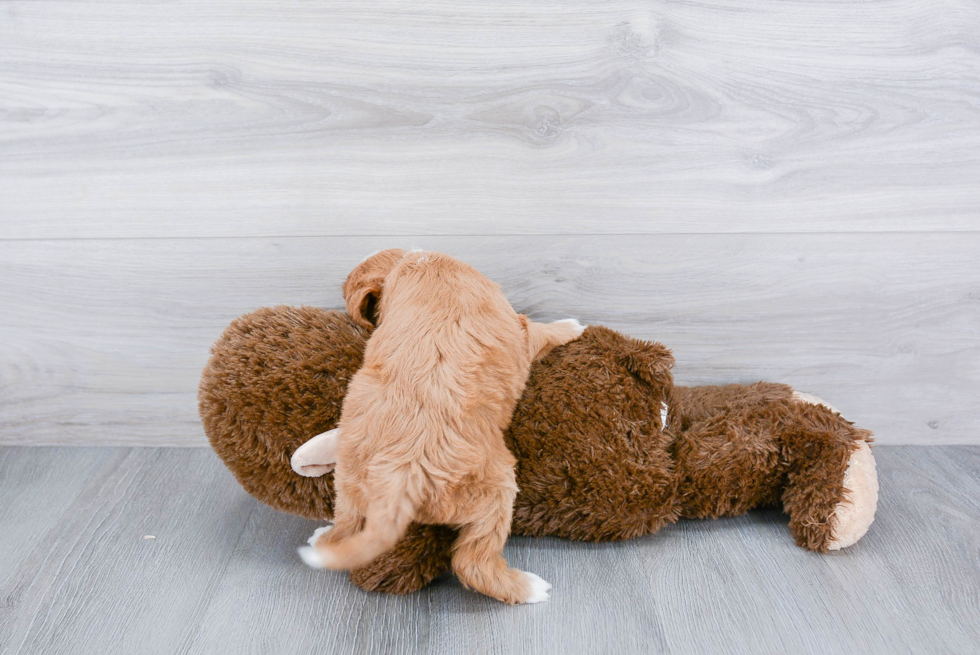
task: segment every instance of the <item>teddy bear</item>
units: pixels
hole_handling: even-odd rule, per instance
[[[578,340],[557,348],[534,365],[504,438],[515,458],[518,492],[513,513],[512,534],[590,541],[618,541],[648,535],[681,518],[707,519],[742,514],[757,507],[778,506],[789,516],[789,528],[799,546],[820,553],[852,546],[866,533],[875,515],[878,487],[869,431],[855,426],[823,401],[776,382],[690,387],[673,385],[673,354],[662,344],[638,340],[601,326],[589,326]],[[199,412],[211,446],[249,494],[276,509],[318,520],[331,520],[334,494],[329,444],[310,439],[337,426],[347,383],[360,366],[370,331],[343,312],[309,307],[262,308],[234,320],[213,346],[199,386]],[[402,594],[417,590],[450,570],[450,552],[457,532],[450,526],[413,524],[395,548],[349,576],[362,589]]]

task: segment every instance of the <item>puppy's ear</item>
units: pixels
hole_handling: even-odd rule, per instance
[[[405,253],[403,249],[389,249],[371,255],[351,272],[344,284],[343,290],[347,312],[351,318],[360,325],[368,329],[376,327],[378,319],[377,314],[385,279]]]

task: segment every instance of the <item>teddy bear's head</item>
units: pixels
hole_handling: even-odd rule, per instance
[[[277,509],[316,519],[330,519],[333,513],[333,474],[304,478],[294,473],[289,463],[293,452],[314,435],[336,427],[348,381],[360,367],[369,332],[342,312],[308,307],[281,306],[260,309],[234,320],[213,346],[199,386],[199,410],[210,444],[249,494]]]

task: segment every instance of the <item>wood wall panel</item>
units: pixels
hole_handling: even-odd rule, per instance
[[[580,1],[426,2],[217,2],[7,1],[0,10],[0,238],[456,234],[568,234],[977,230],[980,213],[980,6],[971,0],[827,3],[820,0]]]
[[[197,445],[205,443],[196,415],[195,388],[210,345],[234,317],[261,306],[291,303],[341,308],[340,285],[349,270],[368,252],[395,245],[442,250],[466,260],[503,285],[515,308],[543,321],[571,315],[669,345],[678,361],[675,373],[679,382],[697,384],[769,380],[785,382],[829,400],[853,420],[875,431],[883,444],[974,443],[980,426],[980,233],[953,234],[687,235],[536,237],[486,237],[71,240],[0,242],[0,305],[5,309],[0,335],[0,442],[10,444],[84,443]]]

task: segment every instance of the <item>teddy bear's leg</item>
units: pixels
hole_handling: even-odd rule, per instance
[[[367,565],[349,572],[351,581],[364,590],[398,594],[407,594],[422,589],[434,580],[450,571],[452,546],[458,536],[456,530],[448,526],[412,524],[406,534],[394,548]]]
[[[878,503],[878,478],[871,449],[866,439],[871,433],[855,429],[840,417],[840,413],[824,401],[808,394],[794,392],[793,397],[796,402],[822,406],[834,413],[839,424],[838,431],[845,441],[820,449],[830,455],[823,461],[812,458],[812,452],[801,456],[807,461],[798,463],[797,470],[801,471],[787,489],[784,500],[792,518],[790,522],[801,545],[817,550],[839,550],[855,544],[866,533],[874,518]],[[822,510],[827,489],[839,490],[829,511]],[[843,454],[846,459],[842,478],[839,471],[841,455],[834,453],[842,447],[846,447]],[[820,515],[826,512],[827,517],[824,521]]]

